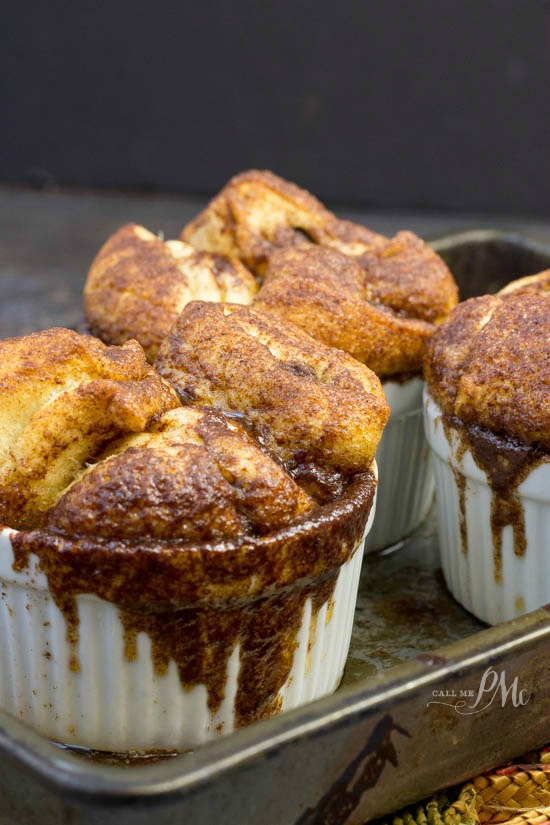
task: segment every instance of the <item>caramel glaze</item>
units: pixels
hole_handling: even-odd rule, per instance
[[[476,464],[485,474],[492,492],[491,513],[495,581],[502,582],[502,531],[507,526],[512,526],[514,538],[514,551],[517,556],[524,556],[527,547],[524,513],[518,490],[520,485],[539,464],[550,461],[550,453],[537,445],[526,445],[516,439],[497,435],[476,425],[466,424],[455,416],[443,415],[443,422],[448,441],[452,444],[452,431],[459,436],[459,445],[456,456],[460,464],[465,453],[470,452]],[[460,528],[463,554],[468,552],[466,521],[466,479],[458,467],[453,468],[459,496],[459,506]]]
[[[371,472],[354,475],[340,498],[306,513],[282,529],[265,536],[247,535],[217,543],[192,544],[181,540],[163,541],[145,538],[137,544],[134,540],[62,535],[43,529],[13,534],[14,570],[21,571],[28,565],[30,553],[37,555],[54,600],[67,617],[69,641],[73,647],[72,667],[77,669],[78,619],[76,596],[91,593],[118,605],[125,632],[127,660],[135,659],[137,635],[144,631],[151,639],[155,673],[162,675],[174,659],[184,689],[203,684],[207,687],[209,709],[215,713],[223,700],[228,660],[238,644],[240,648],[240,667],[235,705],[236,727],[271,715],[279,710],[278,692],[290,675],[304,604],[311,597],[314,617],[322,605],[330,602],[340,566],[349,560],[362,539],[377,484]]]

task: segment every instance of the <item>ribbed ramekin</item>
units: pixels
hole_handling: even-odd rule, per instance
[[[483,621],[494,624],[509,620],[550,602],[550,559],[548,554],[550,530],[550,463],[538,465],[517,488],[524,515],[527,546],[524,555],[515,555],[512,526],[507,526],[502,530],[501,573],[496,575],[491,514],[493,494],[484,471],[477,466],[470,451],[466,450],[459,460],[460,435],[450,427],[444,428],[442,411],[426,389],[424,397],[424,413],[427,438],[432,452],[436,489],[439,543],[444,577],[451,593],[466,609]],[[463,487],[465,537],[461,532],[460,496],[457,481]]]
[[[386,380],[382,383],[391,412],[389,420],[383,432],[376,456],[379,474],[376,518],[366,541],[365,552],[369,553],[384,549],[398,542],[410,534],[425,519],[433,499],[434,484],[422,419],[422,396],[423,382],[421,378],[415,377],[402,382]]]
[[[235,730],[235,702],[241,671],[241,650],[237,643],[228,659],[222,701],[213,714],[209,708],[206,685],[183,686],[174,660],[162,676],[155,671],[150,637],[145,633],[138,633],[134,657],[128,658],[124,625],[118,605],[90,593],[76,596],[80,632],[76,649],[68,640],[69,625],[51,593],[37,557],[31,554],[27,565],[21,572],[14,572],[13,532],[5,528],[0,535],[0,707],[55,741],[106,751],[185,750]],[[374,519],[375,500],[368,515],[350,507],[346,537],[355,535],[355,539],[342,554],[343,561],[334,572],[334,586],[324,604],[314,606],[314,596],[301,600],[292,666],[273,703],[277,712],[295,707],[334,691],[341,679],[350,642],[365,537]],[[311,584],[304,576],[264,595],[277,601],[277,609],[285,610],[285,599]],[[265,638],[258,632],[258,667],[267,667],[272,642],[267,631]],[[255,600],[265,596],[254,592],[242,604],[243,615],[254,616]],[[331,573],[317,563],[320,585]],[[322,519],[312,525],[310,533],[323,528]],[[315,548],[315,540],[308,545],[308,553]],[[287,541],[291,550],[292,534]]]

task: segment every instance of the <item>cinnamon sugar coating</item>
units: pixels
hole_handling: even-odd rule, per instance
[[[236,305],[193,302],[187,305],[159,350],[156,366],[160,373],[172,383],[185,398],[196,404],[239,413],[245,417],[259,441],[290,470],[309,464],[330,471],[348,474],[367,471],[371,465],[389,411],[380,382],[375,374],[347,354],[323,345],[292,324],[280,322],[246,307]]]
[[[352,222],[340,220],[308,192],[268,171],[249,170],[234,177],[198,216],[182,230],[181,237],[197,248],[238,257],[265,283],[256,299],[258,307],[282,319],[288,318],[325,343],[343,348],[384,377],[401,373],[420,371],[424,342],[458,302],[457,287],[445,263],[429,246],[411,232],[400,232],[391,240]],[[355,269],[345,263],[344,256],[354,262]],[[344,321],[348,329],[340,329]]]
[[[524,277],[513,281],[500,290],[498,294],[503,295],[520,292],[538,293],[550,291],[550,269],[533,275]]]
[[[126,433],[142,431],[156,418],[179,403],[174,392],[147,363],[143,351],[137,342],[131,341],[121,347],[107,347],[97,339],[64,329],[51,329],[24,337],[0,340],[0,522],[19,529],[26,529],[40,525],[44,514],[66,487],[107,442]]]
[[[271,256],[276,249],[310,242],[339,249],[347,254],[359,254],[371,245],[383,242],[384,237],[349,221],[340,220],[310,193],[268,171],[249,170],[234,176],[204,210],[181,231],[181,238],[197,248],[237,257],[256,274],[262,274]]]
[[[206,688],[208,709],[215,714],[227,697],[233,705],[236,728],[281,711],[281,690],[291,676],[304,615],[315,629],[319,610],[332,599],[341,569],[359,549],[377,488],[372,456],[388,411],[378,378],[351,357],[316,343],[298,329],[279,330],[274,322],[238,305],[189,303],[178,321],[205,308],[204,316],[186,341],[198,362],[210,370],[202,385],[216,402],[224,393],[237,403],[240,397],[265,409],[244,407],[251,419],[193,406],[181,407],[172,389],[149,367],[137,342],[109,349],[97,340],[54,329],[44,339],[20,339],[20,361],[32,380],[25,385],[4,384],[13,407],[0,422],[12,425],[17,403],[30,398],[54,427],[58,448],[70,434],[53,500],[46,502],[30,496],[27,509],[35,514],[11,538],[16,572],[26,569],[33,554],[47,579],[50,595],[65,617],[71,671],[80,670],[80,634],[84,632],[77,596],[92,593],[115,604],[124,632],[123,658],[131,662],[143,654],[136,643],[141,633],[149,636],[152,669],[159,678],[175,665],[183,689]],[[310,495],[289,472],[301,459],[346,471],[342,484],[327,502]],[[84,383],[87,401],[97,400],[77,437],[70,403]],[[45,431],[30,415],[24,436],[28,450],[40,447]],[[238,650],[239,670],[235,696],[225,697],[229,661]],[[119,384],[136,384],[135,394],[110,395],[111,404],[104,404],[103,386]],[[155,382],[166,404],[149,417],[150,379]],[[50,402],[56,390],[65,401],[56,408]],[[87,457],[73,451],[75,443],[87,446]],[[0,489],[6,494],[12,479],[0,478]],[[3,361],[16,361],[17,352],[5,352]],[[116,427],[122,410],[127,427]],[[302,426],[299,419],[305,413],[310,417]],[[100,444],[89,440],[101,432]]]
[[[261,535],[280,528],[317,505],[258,445],[240,424],[214,412],[181,406],[168,412],[145,433],[127,436],[109,447],[105,454],[72,485],[47,516],[46,528],[69,536],[88,535],[106,538],[181,539],[192,542],[232,539],[249,534]]]
[[[373,287],[358,261],[326,247],[308,246],[282,249],[274,253],[267,268],[264,282],[253,304],[254,308],[284,321],[292,322],[323,343],[343,350],[366,365],[382,378],[397,374],[420,372],[424,346],[434,329],[433,324],[398,314],[379,304],[373,297]]]
[[[91,266],[84,290],[85,313],[90,330],[108,344],[121,344],[133,337],[141,343],[149,360],[153,361],[160,343],[185,305],[193,299],[250,303],[258,288],[255,279],[237,259],[197,250],[180,241],[163,241],[143,227],[130,223],[110,237],[99,252]]]
[[[431,394],[446,414],[456,416],[465,423],[477,425],[497,435],[514,438],[528,445],[550,449],[550,292],[540,287],[547,278],[539,278],[526,285],[523,279],[499,294],[470,299],[457,307],[447,322],[438,329],[427,345],[424,363],[425,376]]]

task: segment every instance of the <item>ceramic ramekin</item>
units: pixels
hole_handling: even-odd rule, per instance
[[[205,684],[183,685],[174,659],[159,675],[149,634],[143,631],[134,636],[132,654],[128,655],[128,625],[118,604],[88,593],[77,595],[74,602],[78,616],[78,642],[71,641],[67,612],[58,606],[36,555],[31,553],[23,570],[13,571],[15,531],[4,529],[0,534],[0,707],[55,741],[106,751],[184,750],[233,731],[235,727],[327,695],[339,685],[348,652],[365,538],[375,516],[374,484],[370,478],[368,491],[364,481],[336,502],[321,508],[321,514],[304,521],[303,538],[296,544],[296,524],[259,541],[258,546],[239,547],[239,575],[220,573],[219,582],[197,591],[197,604],[176,615],[183,633],[209,625],[201,622],[201,610],[217,610],[236,624],[235,639],[246,637],[246,664],[239,640],[228,652],[211,626],[209,639],[198,635],[194,652],[200,661],[220,659],[222,698],[213,703]],[[291,652],[285,678],[274,696],[268,696],[273,665],[283,646]],[[151,557],[151,578],[159,571],[171,581],[182,569],[175,552],[164,568],[158,554]],[[286,617],[294,629],[290,637],[279,638],[270,626],[270,616]],[[113,561],[122,580],[132,564],[131,553],[119,548]],[[195,561],[207,570],[219,548],[209,548],[203,560],[200,547]],[[264,705],[254,704],[253,685],[261,685]],[[297,566],[286,563],[301,549],[304,555]],[[240,594],[244,580],[248,595],[234,599],[238,581]],[[246,700],[239,723],[238,694]],[[205,595],[217,590],[221,592],[217,602]],[[86,563],[87,545],[77,549]],[[221,563],[229,571],[231,560],[228,554]]]
[[[455,598],[468,610],[484,622],[495,624],[509,620],[550,602],[550,560],[548,556],[548,538],[550,534],[550,463],[537,465],[518,487],[525,523],[527,545],[523,555],[515,555],[513,528],[507,525],[502,531],[501,567],[495,563],[494,538],[491,523],[492,492],[484,471],[477,466],[470,451],[466,450],[460,459],[460,436],[451,426],[444,427],[442,411],[426,389],[424,399],[424,415],[427,438],[431,448],[436,486],[438,529],[442,568],[447,585]],[[460,487],[463,492],[464,536],[461,530]]]
[[[400,382],[387,380],[383,382],[383,388],[391,411],[389,420],[383,432],[376,456],[379,474],[376,518],[366,541],[365,553],[381,550],[395,544],[410,534],[425,519],[433,499],[434,484],[422,419],[422,397],[423,381],[419,376]]]

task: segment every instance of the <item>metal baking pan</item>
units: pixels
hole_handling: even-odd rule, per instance
[[[219,825],[329,825],[333,823],[359,825],[449,785],[454,784],[550,740],[550,608],[543,608],[515,621],[488,629],[458,606],[445,589],[439,567],[433,512],[417,533],[396,549],[365,559],[351,647],[343,683],[333,696],[252,726],[191,753],[162,758],[103,757],[56,746],[8,715],[0,713],[0,825],[100,825],[177,825]],[[483,230],[438,239],[432,244],[445,258],[458,279],[463,297],[493,290],[513,278],[550,267],[550,248],[512,234]]]

